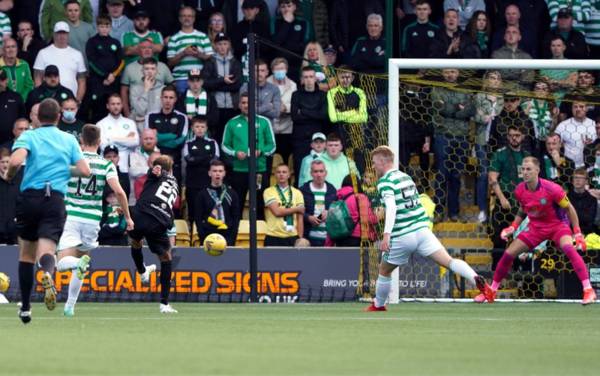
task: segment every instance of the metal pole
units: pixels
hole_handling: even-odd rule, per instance
[[[394,0],[386,0],[386,7],[385,28],[385,32],[386,44],[385,48],[386,54],[386,60],[391,59],[393,56],[394,36],[393,32],[394,10]]]
[[[249,56],[249,72],[248,93],[249,107],[248,120],[249,166],[249,226],[250,238],[249,253],[250,291],[250,302],[258,302],[257,291],[257,228],[256,230],[257,214],[256,210],[257,202],[257,184],[256,137],[256,92],[257,88],[256,81],[257,79],[255,65],[256,55],[255,57],[256,42],[254,33],[248,34]]]

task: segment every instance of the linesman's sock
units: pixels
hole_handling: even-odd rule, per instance
[[[19,282],[21,293],[21,300],[22,304],[21,311],[29,311],[31,308],[30,304],[31,292],[33,287],[34,279],[34,263],[20,261],[19,264],[18,275],[19,273]]]
[[[137,248],[131,247],[131,255],[135,264],[136,267],[139,274],[143,274],[146,270],[145,265],[144,267],[144,262],[142,250],[141,248]]]
[[[169,294],[171,285],[171,281],[172,261],[162,261],[161,264],[160,278],[161,290],[161,304],[168,305]]]
[[[382,276],[380,273],[376,282],[376,295],[374,303],[375,307],[381,307],[385,306],[385,303],[389,295],[390,290],[391,286],[391,277]]]

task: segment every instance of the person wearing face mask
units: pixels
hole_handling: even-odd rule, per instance
[[[297,89],[297,84],[287,76],[289,64],[285,58],[280,57],[274,59],[271,64],[272,75],[266,81],[276,86],[279,90],[281,99],[280,114],[273,122],[273,130],[275,134],[277,148],[277,152],[282,156],[284,162],[287,162],[291,153],[293,147],[291,137],[293,126],[291,114],[291,101],[292,95]]]
[[[77,102],[72,98],[70,98],[64,101],[63,101],[61,106],[62,110],[62,114],[58,124],[58,128],[62,131],[66,132],[75,136],[78,141],[80,138],[83,126],[85,125],[83,121],[79,120],[76,116],[79,108]]]

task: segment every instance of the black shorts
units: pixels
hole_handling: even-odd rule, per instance
[[[134,224],[134,229],[129,232],[129,236],[136,241],[141,241],[144,237],[146,240],[150,251],[160,256],[171,250],[171,244],[167,233],[168,229],[152,216],[137,210],[134,207],[131,213]]]
[[[45,197],[45,190],[37,190],[29,189],[20,193],[17,199],[16,208],[16,227],[18,236],[23,239],[29,241],[36,241],[40,238],[50,239],[57,243],[62,234],[67,215],[64,201],[64,197],[62,193],[56,191],[52,191],[49,197]]]

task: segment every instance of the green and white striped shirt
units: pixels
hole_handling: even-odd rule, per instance
[[[317,217],[325,210],[325,198],[327,190],[327,185],[325,185],[319,189],[314,187],[312,183],[310,183],[310,189],[314,196],[314,211],[313,215]],[[327,234],[325,221],[322,221],[320,225],[316,227],[311,227],[308,236],[310,240],[314,240],[325,241]]]
[[[11,21],[9,17],[4,13],[0,11],[0,46],[4,45],[3,44],[3,40],[2,38],[6,35],[11,35],[12,33]]]
[[[600,46],[600,0],[592,0],[592,7],[589,20],[585,24],[585,39],[587,44],[594,46]]]
[[[210,40],[206,34],[195,29],[192,33],[185,33],[181,31],[172,36],[169,40],[167,48],[167,58],[172,58],[184,50],[187,46],[196,46],[199,50],[205,54],[212,55],[213,51]],[[203,61],[193,56],[184,56],[173,70],[173,74],[174,80],[180,80],[187,79],[188,72],[193,69],[203,69]]]
[[[68,218],[73,221],[94,224],[99,224],[102,217],[102,199],[105,186],[108,179],[119,178],[116,169],[112,162],[104,159],[95,153],[85,152],[82,154],[88,162],[92,173],[89,177],[73,177],[69,180],[66,198],[66,207]]]
[[[570,8],[573,16],[573,28],[585,34],[584,24],[589,21],[592,7],[591,6],[591,0],[546,0],[551,21],[551,28],[556,28],[557,24],[557,16],[560,9],[565,8]]]
[[[377,188],[382,202],[391,195],[394,197],[396,206],[396,216],[391,236],[391,240],[413,232],[419,229],[428,227],[429,223],[429,219],[420,201],[418,191],[415,184],[410,176],[396,169],[387,172],[384,176],[380,178],[377,184]]]

